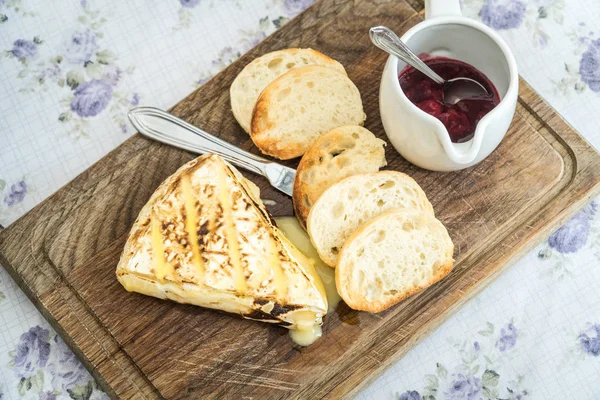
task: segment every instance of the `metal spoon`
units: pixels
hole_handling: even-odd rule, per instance
[[[399,58],[424,74],[437,83],[443,85],[443,100],[445,104],[453,105],[462,100],[482,99],[489,98],[490,95],[484,86],[472,79],[461,77],[445,80],[436,73],[414,54],[400,39],[393,31],[386,27],[382,26],[371,27],[369,33],[372,41],[376,46],[390,54]]]

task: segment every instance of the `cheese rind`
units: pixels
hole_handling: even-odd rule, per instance
[[[126,289],[156,297],[235,313],[251,319],[280,324],[292,329],[304,324],[305,317],[297,317],[298,312],[311,312],[313,324],[320,324],[327,311],[327,301],[322,283],[309,260],[288,241],[274,224],[259,197],[258,188],[244,178],[239,172],[215,155],[206,155],[198,158],[185,165],[161,184],[141,211],[132,229],[116,271],[118,279]]]

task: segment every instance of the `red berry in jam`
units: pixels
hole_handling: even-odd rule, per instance
[[[437,118],[439,118],[439,116],[442,112],[443,108],[442,104],[441,104],[437,101],[429,99],[430,100],[425,100],[415,105],[420,108],[420,109],[429,114]]]
[[[468,136],[471,130],[471,124],[466,114],[455,110],[450,108],[447,112],[440,114],[438,119],[442,122],[448,131],[453,142],[460,142],[464,138]]]
[[[481,72],[472,66],[461,61],[440,57],[434,57],[424,54],[418,56],[431,68],[446,80],[458,77],[465,77],[476,80],[484,86],[492,95],[490,99],[478,100],[465,100],[453,105],[447,105],[443,103],[443,87],[412,67],[407,67],[402,70],[399,76],[400,85],[409,100],[423,111],[439,119],[445,126],[453,142],[465,142],[472,138],[478,122],[500,102],[498,92],[490,80]]]

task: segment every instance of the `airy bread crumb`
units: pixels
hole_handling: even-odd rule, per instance
[[[428,212],[412,209],[392,209],[372,219],[363,225],[348,238],[342,248],[336,270],[336,283],[339,294],[350,308],[372,312],[381,312],[409,296],[422,290],[443,278],[453,269],[453,244],[443,224]]]
[[[295,213],[301,225],[306,229],[306,220],[311,207],[322,193],[330,186],[344,178],[357,174],[375,172],[386,165],[385,152],[384,147],[386,143],[368,130],[360,126],[352,125],[333,129],[318,139],[303,156],[298,166],[293,191],[293,201]]]
[[[342,65],[338,62],[317,51],[310,49],[291,48],[267,53],[249,63],[237,76],[230,87],[230,96],[232,111],[237,121],[246,132],[250,134],[250,126],[254,107],[259,96],[268,84],[291,69],[308,65],[322,65],[333,69],[345,75],[346,73]]]
[[[408,175],[395,171],[382,171],[378,172],[355,175],[341,180],[324,191],[310,210],[307,220],[307,230],[315,247],[323,261],[333,267],[337,264],[339,252],[347,238],[363,224],[385,211],[395,208],[410,208],[424,211],[433,215],[433,209],[425,194],[418,184]]]
[[[250,134],[253,141],[262,152],[280,159],[290,159],[302,156],[319,137],[334,128],[346,125],[362,125],[366,117],[358,89],[348,77],[334,69],[318,65],[311,65],[292,69],[269,84],[259,97],[253,111]]]

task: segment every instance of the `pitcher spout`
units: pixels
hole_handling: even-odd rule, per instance
[[[462,143],[454,143],[450,141],[445,131],[446,135],[442,140],[442,146],[448,158],[456,164],[465,165],[474,163],[480,152],[482,141],[483,132],[478,133],[469,141]]]

